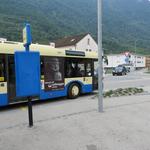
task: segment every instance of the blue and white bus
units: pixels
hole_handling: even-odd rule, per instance
[[[97,61],[97,52],[87,52],[79,51],[65,50],[53,48],[48,45],[32,44],[31,45],[30,49],[34,51],[40,51],[41,69],[41,89],[39,97],[35,97],[35,99],[40,100],[46,100],[54,98],[67,96],[69,98],[75,98],[84,93],[89,93],[97,88],[97,80],[94,76],[94,62]],[[21,102],[26,101],[26,98],[16,97],[16,86],[15,75],[14,52],[16,51],[24,49],[23,43],[6,41],[0,43],[0,107],[12,104]],[[27,83],[27,86],[30,86],[30,83]]]

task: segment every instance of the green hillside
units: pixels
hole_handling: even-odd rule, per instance
[[[136,40],[137,42],[138,52],[142,53],[143,54],[150,54],[150,44],[149,46],[150,40],[150,12],[150,2],[147,0],[109,0],[104,3],[104,29],[104,43],[106,43],[106,48],[111,49],[111,47],[115,48],[116,46],[116,49],[114,49],[116,52],[122,50],[130,50],[134,51],[134,44]]]
[[[97,11],[96,0],[32,0],[0,0],[0,36],[14,41],[22,41],[22,29],[25,22],[29,22],[32,26],[32,30],[33,40],[35,42],[47,44],[51,41],[66,36],[90,32],[96,40],[97,26]],[[103,8],[103,46],[106,53],[116,53],[127,50],[131,50],[134,51],[134,41],[137,40],[137,48],[140,53],[146,54],[150,54],[150,44],[149,46],[150,40],[150,3],[148,0],[104,0]]]

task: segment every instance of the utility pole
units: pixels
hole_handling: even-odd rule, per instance
[[[97,12],[98,16],[98,110],[99,112],[103,112],[103,60],[102,56],[103,58],[102,53],[103,53],[102,46],[102,0],[97,0],[97,4],[98,6],[97,10],[98,14]]]
[[[136,59],[137,61],[136,56],[137,58],[136,54],[136,50],[137,48],[136,49],[137,45],[137,40],[135,40],[134,43],[135,57],[135,72],[136,70]]]

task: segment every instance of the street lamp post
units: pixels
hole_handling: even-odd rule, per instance
[[[99,112],[103,112],[103,63],[102,52],[103,54],[102,45],[102,0],[97,0],[98,9],[97,7],[98,15],[98,110]]]

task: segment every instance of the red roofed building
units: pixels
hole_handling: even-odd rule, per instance
[[[98,51],[98,46],[96,42],[92,37],[90,34],[83,34],[81,35],[72,36],[68,37],[65,37],[61,39],[57,40],[52,43],[50,43],[51,46],[56,48],[70,50],[85,51],[91,52],[94,51]]]

